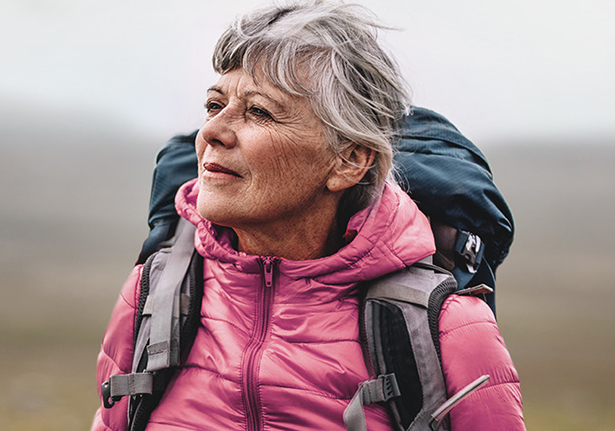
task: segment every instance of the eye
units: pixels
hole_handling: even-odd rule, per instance
[[[265,110],[257,106],[253,106],[249,109],[249,113],[259,119],[264,120],[271,120],[273,119],[270,113]]]
[[[207,101],[205,104],[205,108],[206,112],[210,115],[214,115],[224,108],[223,107],[223,106],[215,101]]]

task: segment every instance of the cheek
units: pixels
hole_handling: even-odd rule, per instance
[[[243,150],[243,154],[248,165],[252,176],[253,185],[261,189],[265,187],[273,187],[277,188],[284,187],[288,182],[292,180],[294,174],[301,164],[301,153],[293,141],[290,136],[284,135],[274,131],[262,131],[256,136],[251,136],[252,145],[246,145]]]
[[[302,177],[306,174],[317,174],[330,165],[330,163],[333,158],[329,149],[323,144],[322,137],[317,134],[303,134],[288,133],[274,137],[272,141],[270,158],[272,164],[278,172],[286,173],[295,177]]]

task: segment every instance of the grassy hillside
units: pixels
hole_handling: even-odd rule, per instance
[[[162,142],[147,142],[126,133],[111,134],[92,129],[57,127],[53,131],[5,125],[2,135],[0,166],[0,334],[0,382],[0,429],[7,431],[88,429],[97,400],[94,378],[94,367],[100,339],[121,284],[131,268],[147,229],[145,223],[151,171],[155,154]],[[486,152],[495,173],[495,180],[509,201],[516,218],[517,236],[510,256],[498,273],[498,314],[500,326],[522,378],[528,428],[534,430],[615,430],[615,397],[610,389],[615,381],[612,359],[615,355],[615,315],[613,311],[611,267],[614,261],[615,230],[609,225],[614,218],[615,150],[602,147],[526,147],[510,145],[490,148]]]

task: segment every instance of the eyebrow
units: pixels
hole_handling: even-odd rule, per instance
[[[221,87],[213,86],[209,88],[208,87],[207,93],[212,92],[216,92],[222,95],[224,95],[225,94]]]

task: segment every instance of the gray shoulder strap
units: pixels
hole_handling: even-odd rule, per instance
[[[180,217],[172,243],[167,247],[152,255],[146,283],[149,288],[142,312],[143,318],[137,334],[135,334],[135,346],[131,374],[113,375],[102,386],[104,404],[106,408],[112,407],[115,402],[125,396],[152,394],[154,383],[154,371],[172,367],[179,364],[180,348],[179,344],[181,315],[186,315],[190,297],[182,291],[182,286],[186,285],[185,280],[194,250],[194,242],[195,226]],[[148,360],[145,370],[139,367],[147,347]]]
[[[445,297],[455,290],[456,285],[451,274],[433,266],[428,262],[422,262],[369,283],[363,313],[363,325],[366,333],[367,343],[366,349],[375,373],[379,378],[361,384],[355,396],[344,413],[344,420],[348,431],[365,431],[366,427],[363,409],[363,405],[387,400],[398,428],[409,430],[428,430],[432,412],[446,400],[446,389],[439,358],[438,349],[434,343],[429,317],[434,311],[429,307],[440,307],[441,303],[430,301],[435,290],[442,291]],[[402,330],[393,333],[407,333],[409,340],[394,340],[395,344],[405,343],[409,348],[415,360],[423,404],[410,424],[403,424],[400,409],[411,409],[401,403],[405,388],[399,386],[399,390],[380,396],[380,390],[377,397],[372,396],[373,388],[379,388],[377,381],[391,381],[390,386],[398,387],[399,377],[409,370],[403,369],[395,369],[391,364],[404,362],[391,357],[396,350],[384,345],[385,341],[390,334],[390,328],[385,326],[384,314],[398,316],[395,320]]]
[[[151,291],[151,298],[151,327],[149,337],[149,345],[147,346],[148,360],[146,371],[151,372],[177,365],[179,364],[179,330],[180,308],[180,290],[188,269],[194,249],[194,242],[195,226],[181,217],[178,223],[175,242],[172,246],[168,260],[160,276],[160,280],[156,284],[161,287]]]

